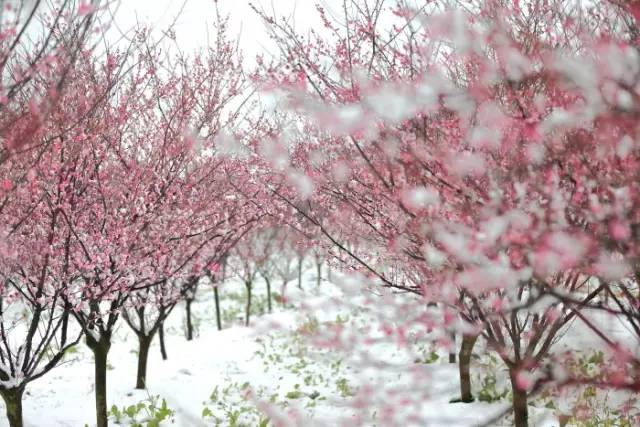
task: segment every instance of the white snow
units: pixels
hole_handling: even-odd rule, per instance
[[[492,403],[448,403],[458,392],[457,365],[446,363],[446,351],[431,346],[424,338],[429,332],[412,318],[422,303],[405,295],[387,294],[376,296],[361,292],[345,293],[337,286],[324,281],[319,289],[312,274],[306,274],[302,291],[289,285],[286,296],[297,309],[284,309],[277,303],[275,313],[255,317],[250,328],[234,326],[216,331],[211,287],[201,286],[194,307],[197,336],[191,343],[185,340],[182,327],[184,309],[178,306],[165,326],[169,360],[161,361],[157,336],[152,346],[148,363],[147,390],[134,390],[138,340],[122,321],[109,355],[108,386],[108,406],[126,407],[159,395],[175,413],[172,421],[163,421],[162,426],[217,426],[211,415],[219,417],[220,425],[229,425],[228,415],[239,408],[241,425],[258,425],[258,406],[268,411],[271,419],[294,425],[461,426],[475,425],[506,409],[508,400]],[[93,361],[90,352],[82,342],[61,366],[28,386],[24,398],[25,426],[94,426]],[[304,337],[315,331],[320,332],[317,345],[337,331],[343,351],[313,345]],[[545,408],[531,408],[533,426],[552,426],[556,421]],[[221,295],[242,295],[242,285],[224,283],[220,289]],[[223,311],[227,310],[226,326],[242,313],[241,304],[237,314],[223,299]],[[437,361],[415,363],[430,352],[437,355]],[[350,283],[354,280],[335,275],[336,283]],[[397,310],[405,310],[404,323],[399,323]],[[264,292],[260,282],[253,292]],[[276,405],[264,405],[270,398]],[[2,416],[0,426],[8,425]],[[209,413],[203,418],[205,408]]]

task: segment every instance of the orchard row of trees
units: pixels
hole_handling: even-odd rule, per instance
[[[569,2],[557,0],[423,1],[343,0],[338,10],[316,9],[324,26],[301,36],[288,21],[256,7],[280,52],[280,57],[259,56],[256,68],[246,71],[236,42],[227,36],[227,21],[218,15],[213,45],[193,55],[180,54],[171,29],[159,39],[142,27],[113,47],[103,35],[104,4],[67,2],[3,3],[0,18],[0,233],[0,390],[11,426],[22,426],[21,399],[26,386],[58,365],[67,349],[83,338],[95,356],[96,425],[107,426],[106,365],[114,329],[122,319],[135,331],[140,344],[137,387],[144,387],[149,344],[180,300],[185,302],[188,313],[201,277],[216,281],[228,258],[247,289],[247,324],[256,277],[266,279],[271,304],[271,279],[277,276],[286,284],[292,276],[290,263],[278,264],[268,257],[280,250],[313,248],[320,267],[324,258],[345,271],[363,274],[362,293],[378,286],[413,295],[424,306],[435,304],[445,313],[438,327],[462,336],[459,357],[462,402],[471,402],[470,361],[475,342],[481,336],[506,365],[511,379],[515,425],[528,426],[528,397],[546,388],[564,388],[582,384],[638,392],[640,385],[639,163],[640,57],[638,50],[640,11],[633,1]],[[560,334],[575,320],[588,328],[612,357],[608,375],[596,378],[572,376],[562,369],[568,359],[551,351]],[[595,312],[621,320],[631,331],[633,344],[610,337]],[[252,94],[258,91],[279,99],[276,110],[266,111]]]
[[[348,267],[366,274],[375,285],[415,294],[417,299],[441,306],[445,312],[442,328],[461,333],[460,365],[461,401],[471,401],[470,358],[476,339],[481,336],[506,365],[511,379],[515,426],[528,426],[528,396],[544,389],[589,384],[637,393],[640,363],[638,244],[639,163],[638,139],[640,56],[638,52],[640,13],[636,2],[490,1],[383,2],[350,0],[336,10],[317,8],[324,26],[303,36],[289,22],[257,8],[288,66],[282,67],[263,59],[253,77],[264,89],[279,94],[284,112],[275,139],[264,143],[270,192],[339,250],[338,256]],[[597,378],[569,375],[567,354],[554,355],[552,348],[573,320],[592,331],[595,345],[605,347],[611,360],[608,372]],[[610,335],[596,311],[618,319],[631,331],[632,339],[622,342]],[[388,272],[401,270],[400,281]]]
[[[241,108],[229,106],[244,90],[246,85],[236,44],[226,38],[226,21],[220,18],[213,46],[192,57],[168,54],[161,47],[171,34],[156,41],[143,27],[129,34],[128,42],[109,46],[100,26],[105,11],[97,3],[55,2],[48,4],[39,1],[32,4],[3,3],[1,52],[2,84],[0,225],[2,234],[0,321],[0,393],[5,401],[10,425],[22,426],[21,399],[26,386],[59,364],[66,350],[84,338],[95,357],[95,395],[98,426],[107,426],[106,371],[113,332],[122,317],[135,330],[140,342],[140,360],[137,387],[144,387],[146,359],[149,344],[162,322],[180,300],[189,295],[199,276],[209,271],[262,216],[248,199],[237,196],[234,185],[256,192],[246,164],[220,155],[212,139],[223,131],[232,132],[240,120]],[[39,24],[45,27],[40,39],[32,40]]]

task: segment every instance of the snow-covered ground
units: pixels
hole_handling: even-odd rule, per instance
[[[183,334],[184,310],[179,306],[167,321],[166,338],[169,360],[161,360],[157,336],[152,346],[148,364],[147,390],[134,390],[137,359],[137,338],[122,321],[109,355],[108,402],[118,408],[111,418],[112,424],[131,425],[148,417],[142,405],[136,410],[135,405],[141,402],[147,405],[155,399],[158,407],[164,399],[172,414],[160,425],[197,426],[234,425],[265,425],[267,414],[273,420],[289,420],[290,425],[342,425],[465,426],[478,425],[509,406],[508,398],[498,402],[450,403],[458,394],[457,365],[447,363],[446,351],[422,344],[410,333],[400,342],[384,327],[385,306],[376,312],[369,312],[365,299],[341,291],[339,287],[325,281],[318,289],[311,274],[305,277],[304,292],[290,284],[287,293],[291,306],[285,309],[274,302],[274,313],[254,317],[250,328],[241,327],[243,287],[236,283],[225,284],[223,289],[226,329],[216,331],[211,287],[201,286],[195,306],[196,338],[188,343]],[[93,369],[91,353],[82,342],[63,365],[28,386],[24,398],[25,426],[91,426],[94,422]],[[532,426],[558,426],[557,422],[547,409],[532,408]],[[258,309],[263,309],[265,300],[257,298]],[[263,295],[262,284],[257,284],[256,294]],[[308,336],[322,336],[312,345]],[[406,345],[413,338],[417,345]],[[501,425],[510,425],[507,418]]]

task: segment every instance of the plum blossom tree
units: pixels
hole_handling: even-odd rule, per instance
[[[140,310],[154,311],[151,303],[156,302],[155,320],[135,323],[142,349],[147,348],[158,326],[170,311],[178,296],[183,297],[192,291],[193,277],[200,277],[203,267],[213,260],[203,258],[206,249],[217,248],[219,257],[256,218],[249,209],[240,209],[238,198],[228,197],[230,179],[239,171],[236,159],[217,156],[214,137],[235,117],[237,110],[228,116],[224,108],[240,92],[242,77],[233,44],[224,40],[222,23],[218,47],[193,59],[164,57],[161,51],[151,44],[143,31],[136,47],[137,59],[129,76],[122,84],[116,100],[101,118],[101,129],[87,135],[82,148],[82,161],[94,166],[79,173],[78,197],[65,213],[76,249],[70,260],[81,273],[81,280],[76,281],[66,300],[73,308],[73,314],[85,333],[86,342],[95,355],[97,424],[101,426],[107,424],[106,387],[106,363],[113,331],[122,310],[129,300],[140,321]],[[138,386],[144,385],[146,360],[140,357]],[[172,291],[170,285],[179,284],[179,292]],[[136,315],[128,315],[131,326]]]
[[[150,342],[178,301],[185,301],[187,312],[187,340],[194,338],[190,310],[200,279],[208,265],[219,262],[240,237],[248,230],[255,219],[246,201],[235,197],[230,181],[242,172],[242,165],[228,156],[217,143],[219,134],[236,125],[238,110],[232,103],[237,101],[244,84],[240,56],[235,45],[226,37],[226,21],[218,16],[216,46],[191,58],[167,59],[163,66],[168,72],[155,74],[150,79],[149,97],[156,101],[148,120],[139,125],[141,134],[138,138],[154,141],[144,156],[153,156],[147,163],[153,168],[152,179],[163,178],[171,182],[172,200],[158,205],[156,213],[163,215],[161,232],[165,251],[153,270],[165,272],[161,285],[135,292],[137,301],[129,306],[132,310],[126,321],[140,338],[140,354],[137,388],[143,388],[146,376],[146,359]],[[236,108],[230,115],[226,110]]]
[[[268,222],[263,222],[263,226],[252,230],[251,233],[246,234],[241,241],[239,241],[232,252],[233,256],[230,260],[231,266],[238,278],[243,282],[246,292],[245,317],[245,326],[249,326],[252,308],[254,285],[260,276],[264,280],[266,287],[268,312],[272,312],[271,275],[273,258],[277,256],[276,250],[278,241],[278,228],[274,227],[267,227]]]
[[[468,357],[476,335],[480,332],[511,369],[515,425],[528,425],[526,395],[542,382],[559,380],[548,372],[540,382],[530,379],[567,323],[577,317],[608,343],[615,355],[629,352],[607,338],[583,311],[598,302],[615,281],[618,315],[632,306],[637,284],[630,266],[637,264],[633,247],[637,163],[635,110],[637,71],[635,7],[631,2],[601,2],[596,6],[549,1],[515,2],[430,2],[416,8],[403,1],[386,9],[384,2],[344,1],[340,22],[318,7],[325,28],[301,37],[289,23],[258,9],[281,50],[284,67],[261,61],[256,77],[263,89],[277,93],[296,119],[263,154],[273,170],[269,188],[282,203],[296,210],[360,269],[386,287],[411,292],[444,305],[455,314],[445,317],[445,328],[461,316],[466,322],[461,354]],[[403,266],[405,280],[398,283],[386,273],[385,262]],[[364,242],[361,251],[345,242]],[[633,297],[626,304],[619,299],[621,294]],[[549,295],[557,299],[555,303],[542,304]],[[468,383],[462,399],[471,397]],[[461,362],[461,378],[469,374]],[[631,388],[633,381],[620,383]]]
[[[2,248],[0,252],[0,270],[2,278],[0,333],[2,341],[0,379],[0,393],[5,401],[10,426],[22,426],[22,396],[27,384],[46,374],[60,362],[66,350],[78,342],[80,335],[69,323],[71,312],[69,305],[64,302],[70,283],[80,278],[70,261],[73,250],[72,237],[61,207],[69,202],[69,190],[75,177],[75,169],[81,166],[66,147],[82,139],[78,124],[92,122],[109,103],[113,95],[113,85],[98,86],[86,79],[91,62],[94,24],[101,11],[91,2],[80,8],[72,2],[3,3],[0,19],[0,67],[3,79],[0,112],[2,141],[0,145]],[[125,72],[118,57],[110,57],[112,73],[117,74]],[[44,25],[41,33],[34,32],[38,25]]]
[[[293,281],[298,279],[299,275],[299,264],[296,259],[297,257],[296,246],[299,241],[304,238],[301,232],[287,225],[277,227],[274,231],[275,233],[273,247],[273,255],[269,261],[268,268],[270,276],[278,280],[280,284],[279,300],[285,306],[287,301],[286,294],[286,289],[288,284]],[[294,260],[296,265],[294,266]]]
[[[408,331],[438,329],[437,343],[453,349],[456,334],[462,335],[459,363],[461,401],[471,401],[470,364],[474,344],[480,336],[508,367],[515,426],[528,426],[528,398],[544,388],[590,384],[636,392],[640,389],[640,246],[640,160],[638,144],[640,10],[635,1],[617,0],[583,3],[556,0],[424,1],[344,0],[338,12],[316,7],[323,26],[303,37],[289,22],[258,9],[282,55],[272,63],[262,56],[252,77],[258,88],[279,99],[274,115],[254,118],[250,129],[240,132],[248,94],[239,52],[226,35],[226,21],[218,16],[214,46],[191,57],[166,55],[141,28],[126,49],[97,55],[90,44],[99,2],[0,3],[0,277],[0,390],[11,426],[22,426],[21,401],[25,386],[57,365],[68,348],[84,337],[95,358],[97,426],[107,426],[106,366],[114,330],[121,315],[138,336],[140,347],[136,387],[145,387],[149,345],[176,304],[186,301],[187,321],[200,278],[213,272],[234,251],[233,263],[247,288],[246,324],[250,317],[253,286],[260,273],[266,281],[270,304],[272,266],[286,283],[291,277],[291,258],[274,267],[272,252],[284,248],[298,255],[298,284],[304,253],[310,248],[358,277],[366,303],[386,305],[384,337],[406,344]],[[612,362],[605,377],[569,375],[566,354],[553,354],[553,346],[572,322],[581,322],[604,346]],[[618,319],[633,332],[634,344],[610,336],[596,314]],[[34,42],[26,35],[38,21],[48,30]],[[393,422],[393,399],[388,399],[382,421]],[[438,320],[424,313],[430,304],[437,304]],[[393,299],[387,291],[412,297]],[[377,301],[365,289],[382,294]],[[80,331],[68,322],[76,318]]]

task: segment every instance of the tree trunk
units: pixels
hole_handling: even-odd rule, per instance
[[[320,262],[316,262],[317,283],[317,287],[320,287],[321,283],[321,278],[322,280],[321,273],[321,269],[322,265]]]
[[[517,371],[511,370],[510,375],[512,388],[513,400],[512,406],[514,415],[514,427],[528,427],[528,414],[527,391],[520,388],[517,383]]]
[[[298,287],[299,289],[303,289],[302,286],[302,270],[303,258],[302,256],[298,258],[298,265],[297,269],[298,277]]]
[[[147,362],[148,361],[149,349],[154,335],[146,336],[141,334],[138,338],[139,338],[139,346],[138,361],[136,381],[136,389],[146,389],[146,384]]]
[[[164,320],[160,322],[159,329],[159,341],[162,360],[167,360],[167,357],[168,358],[165,344],[164,333]]]
[[[451,346],[452,346],[450,351],[449,354],[449,363],[456,363],[456,355],[455,351],[456,345],[456,337],[455,332],[452,332],[450,337],[452,342]]]
[[[96,416],[96,423],[97,427],[108,427],[106,378],[107,368],[107,358],[111,343],[109,338],[101,335],[99,341],[86,332],[86,341],[88,346],[92,351],[94,355],[95,379],[95,394]]]
[[[24,391],[23,387],[1,390],[0,393],[5,403],[8,422],[10,427],[23,427],[22,406],[22,396]]]
[[[268,312],[271,313],[272,311],[271,289],[271,285],[270,280],[267,276],[263,276],[266,282],[267,290],[267,296]]]
[[[186,337],[187,341],[189,341],[193,340],[193,328],[191,310],[191,305],[194,299],[188,298],[186,300],[186,326],[187,328],[186,333]]]
[[[472,393],[470,370],[472,351],[479,335],[471,335],[463,334],[461,346],[459,354],[459,372],[460,380],[461,402],[468,403],[474,400]]]
[[[286,291],[286,287],[288,283],[288,281],[287,280],[283,280],[283,282],[281,290],[281,303],[283,307],[286,307],[286,295],[285,297]]]
[[[214,286],[214,290],[215,310],[217,327],[219,331],[222,329],[221,322],[220,305],[219,296],[218,285]]]
[[[250,315],[252,299],[252,284],[249,282],[245,284],[247,292],[246,306],[245,313],[245,326],[249,326],[250,319]]]

